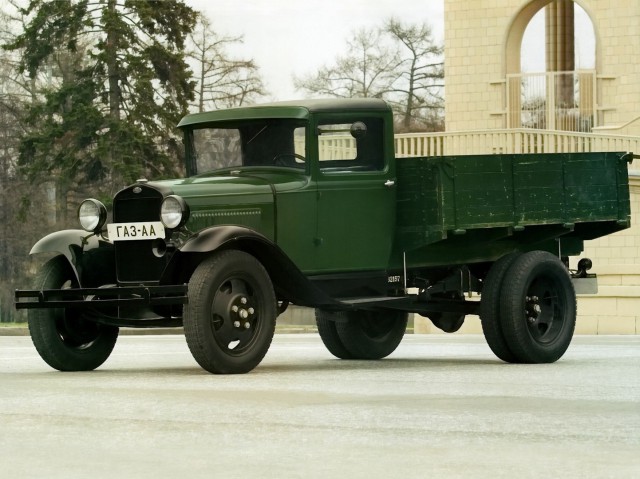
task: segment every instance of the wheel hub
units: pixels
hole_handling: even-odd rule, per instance
[[[527,321],[531,324],[535,324],[539,317],[542,312],[542,309],[539,303],[539,298],[536,296],[527,296],[526,299],[525,309],[525,313],[527,317]]]
[[[554,332],[560,324],[556,320],[557,301],[555,296],[551,295],[549,291],[548,291],[525,297],[525,315],[530,332],[536,340],[545,342],[554,338]]]
[[[256,316],[256,308],[250,298],[243,294],[239,294],[230,300],[229,317],[231,319],[234,328],[242,330],[247,330],[252,327]]]

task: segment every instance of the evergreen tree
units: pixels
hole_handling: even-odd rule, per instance
[[[82,181],[129,182],[145,175],[156,177],[174,174],[176,141],[172,135],[177,121],[186,112],[194,87],[183,53],[185,40],[194,27],[197,13],[180,1],[104,0],[32,0],[22,12],[27,19],[24,31],[4,47],[10,50],[21,50],[20,69],[33,78],[44,70],[50,76],[50,84],[39,101],[34,102],[27,117],[28,131],[21,142],[19,164],[30,179],[56,178],[56,193],[66,211],[66,194],[70,187]]]

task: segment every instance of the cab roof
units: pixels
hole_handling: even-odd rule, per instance
[[[178,127],[183,127],[197,124],[229,120],[244,120],[274,118],[308,119],[311,114],[319,112],[331,112],[340,113],[364,111],[371,112],[385,112],[390,111],[390,107],[382,99],[361,98],[357,99],[329,99],[297,100],[254,105],[192,114],[186,116],[179,122]]]

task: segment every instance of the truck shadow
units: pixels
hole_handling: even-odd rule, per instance
[[[363,371],[390,370],[433,370],[455,368],[474,368],[491,366],[502,367],[519,366],[505,363],[499,360],[464,358],[430,358],[418,359],[389,358],[378,360],[353,360],[325,359],[313,362],[299,363],[279,361],[275,364],[267,363],[256,368],[251,374],[293,371],[354,371],[359,370]]]

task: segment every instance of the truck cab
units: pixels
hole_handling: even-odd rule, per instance
[[[382,100],[362,100],[351,103],[347,112],[342,102],[317,100],[311,102],[270,105],[239,110],[234,114],[227,111],[191,115],[183,119],[179,125],[185,136],[188,180],[180,185],[171,184],[187,197],[193,184],[209,185],[211,195],[219,194],[216,185],[231,182],[235,185],[261,180],[271,188],[273,207],[269,224],[257,225],[256,214],[243,213],[244,218],[229,216],[239,211],[229,204],[226,216],[214,223],[207,221],[211,201],[200,199],[190,222],[196,230],[214,224],[244,224],[262,233],[280,247],[302,272],[308,275],[352,271],[384,270],[388,263],[392,245],[395,222],[395,168],[391,111]],[[345,231],[349,231],[349,242],[343,241]],[[232,120],[223,118],[233,114]],[[206,202],[206,209],[198,208]]]

